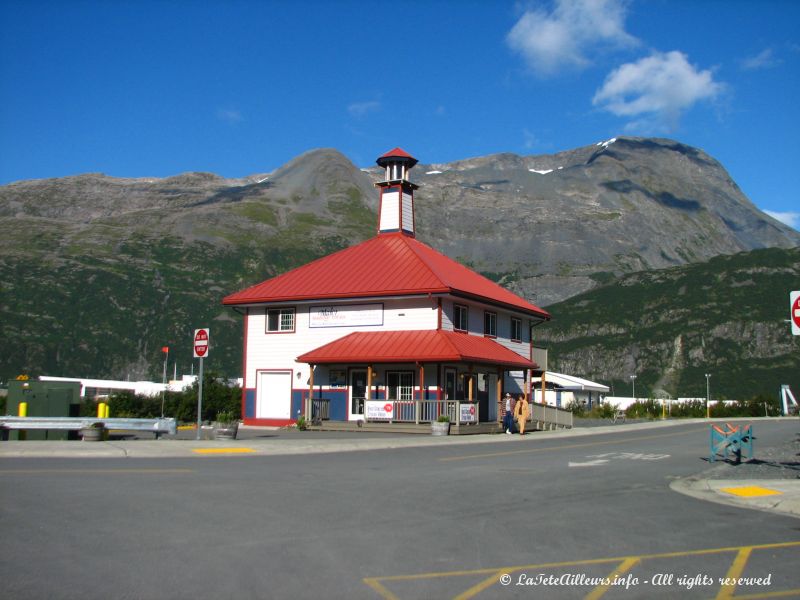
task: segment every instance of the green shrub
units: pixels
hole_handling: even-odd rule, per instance
[[[641,401],[637,401],[628,407],[625,412],[627,418],[638,419],[644,418],[649,419],[661,418],[663,410],[661,404],[652,399]]]
[[[214,372],[204,375],[202,421],[213,421],[219,414],[226,413],[230,415],[230,421],[241,419],[241,388],[237,386],[229,387]],[[109,405],[109,413],[111,418],[159,418],[162,414],[162,398],[160,394],[156,396],[137,395],[130,392],[121,392],[110,395],[106,400]],[[197,418],[198,385],[196,381],[192,387],[182,392],[166,392],[163,401],[163,416],[175,418],[180,423],[195,423]],[[81,402],[80,416],[96,416],[98,399],[89,397]]]

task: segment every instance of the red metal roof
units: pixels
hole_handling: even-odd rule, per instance
[[[404,158],[413,160],[415,164],[418,160],[416,159],[408,153],[402,149],[397,147],[387,152],[378,158],[377,161],[380,164],[381,159],[394,158]]]
[[[306,300],[360,298],[447,293],[473,298],[491,304],[505,306],[523,313],[549,319],[549,313],[415,239],[400,233],[384,233],[357,245],[327,256],[223,298],[224,305],[237,305],[267,303],[279,303]]]
[[[355,332],[306,353],[297,358],[298,362],[314,364],[355,363],[447,362],[472,362],[494,364],[514,368],[539,368],[536,364],[491,339],[479,336],[440,330],[421,330],[419,331],[393,331]]]

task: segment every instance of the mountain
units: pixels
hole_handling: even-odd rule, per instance
[[[782,384],[790,384],[795,391],[800,390],[800,336],[792,336],[789,323],[789,291],[800,289],[800,248],[786,249],[772,248],[712,258],[709,262],[627,275],[612,283],[552,305],[548,309],[556,316],[552,322],[535,330],[538,343],[548,347],[550,369],[557,372],[572,373],[612,385],[616,395],[631,396],[631,375],[636,375],[637,397],[668,394],[672,397],[706,397],[706,373],[710,373],[712,396],[733,399],[749,399],[761,393],[775,398]]]
[[[231,180],[207,173],[188,173],[166,178],[119,179],[98,174],[18,182],[0,187],[0,332],[5,345],[0,357],[0,380],[22,373],[127,378],[160,377],[164,344],[181,370],[189,368],[193,328],[211,327],[211,353],[206,367],[236,376],[241,368],[241,321],[219,303],[223,296],[367,238],[375,234],[378,168],[360,170],[334,149],[307,152],[273,172]],[[548,156],[493,155],[440,165],[417,165],[411,176],[421,186],[416,195],[418,238],[543,306],[559,301],[632,272],[705,261],[715,256],[766,247],[800,246],[800,234],[759,211],[744,196],[719,163],[701,151],[670,140],[623,138]]]
[[[590,289],[621,274],[704,261],[716,256],[767,247],[794,247],[800,245],[800,233],[762,213],[746,197],[720,164],[701,150],[667,139],[619,138],[553,155],[529,156],[501,154],[440,165],[422,165],[415,168],[415,181],[420,184],[417,205],[420,236],[446,254],[492,276],[524,297],[544,306]]]
[[[219,304],[224,295],[363,240],[374,232],[376,199],[370,181],[344,157],[334,150],[317,150],[297,158],[271,174],[230,181],[207,173],[189,173],[164,179],[120,179],[93,174],[58,179],[17,182],[0,188],[0,225],[4,234],[0,262],[0,332],[5,346],[0,356],[0,380],[22,373],[89,376],[134,379],[160,376],[161,346],[171,346],[170,357],[188,372],[191,355],[191,334],[196,327],[211,327],[211,353],[206,367],[232,374],[239,373],[241,358],[241,324],[236,315]]]

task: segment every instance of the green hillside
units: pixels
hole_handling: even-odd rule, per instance
[[[225,224],[211,241],[191,240],[163,233],[147,233],[142,226],[132,231],[120,226],[94,225],[80,232],[55,222],[33,221],[30,228],[6,227],[4,237],[6,251],[0,258],[0,333],[4,343],[0,358],[0,382],[21,374],[94,377],[120,379],[161,379],[163,364],[162,346],[170,346],[170,377],[176,360],[179,372],[189,372],[192,352],[192,332],[197,327],[211,327],[212,347],[206,366],[231,377],[241,375],[242,319],[220,304],[223,296],[350,245],[353,238],[365,238],[373,231],[374,213],[364,210],[368,216],[343,237],[312,222],[315,216],[302,213],[288,213],[279,231],[261,231]],[[237,210],[265,210],[267,205],[242,203],[220,211],[217,216]],[[235,237],[235,242],[220,242],[221,236]]]
[[[643,398],[661,389],[672,397],[704,397],[706,393],[706,373],[711,373],[711,396],[745,400],[759,394],[776,395],[781,384],[788,384],[800,391],[800,336],[792,336],[789,324],[789,291],[800,289],[800,247],[788,250],[775,248],[717,257],[704,263],[628,275],[612,283],[548,307],[554,317],[552,323],[534,330],[538,342],[550,348],[550,370],[583,376],[612,386],[614,395],[631,396],[631,375],[636,374],[636,395]]]

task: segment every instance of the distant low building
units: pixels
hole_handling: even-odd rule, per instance
[[[602,402],[604,397],[611,390],[608,386],[570,375],[547,371],[544,375],[545,387],[545,395],[544,402],[549,405],[562,408],[566,407],[571,404],[580,404],[589,408]],[[532,381],[534,387],[533,402],[542,403],[542,377],[534,377]]]
[[[197,375],[183,375],[180,380],[171,380],[166,384],[147,381],[131,381],[109,380],[86,378],[78,378],[43,376],[38,377],[40,381],[64,382],[76,382],[81,384],[80,396],[88,398],[105,397],[115,393],[128,392],[138,395],[151,396],[157,396],[164,391],[179,392],[191,387],[197,379]]]

